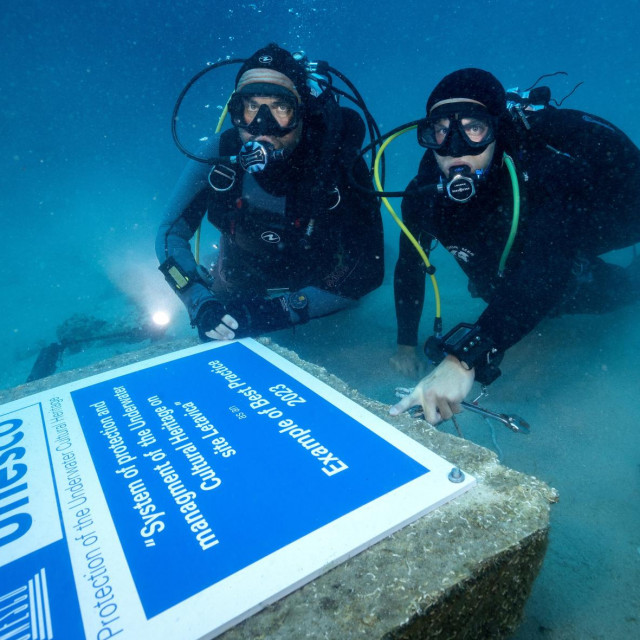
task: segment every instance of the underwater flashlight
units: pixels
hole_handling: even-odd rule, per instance
[[[158,327],[164,327],[168,325],[171,319],[169,314],[166,312],[161,310],[153,313],[152,318],[153,323]]]

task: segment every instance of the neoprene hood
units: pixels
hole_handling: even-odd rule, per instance
[[[254,69],[259,69],[276,71],[281,73],[288,77],[293,83],[302,101],[306,102],[310,95],[309,89],[307,85],[307,75],[304,63],[295,59],[292,54],[274,43],[272,43],[257,51],[244,62],[236,77],[236,88],[241,77],[248,71]]]
[[[475,68],[466,68],[454,72],[446,76],[438,83],[429,96],[426,107],[427,115],[429,115],[434,105],[444,100],[459,98],[465,98],[477,101],[485,105],[489,113],[498,118],[506,113],[506,93],[498,79],[489,72]]]

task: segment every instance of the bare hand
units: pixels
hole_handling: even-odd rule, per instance
[[[398,345],[397,352],[390,358],[389,362],[394,370],[406,376],[415,378],[424,375],[426,369],[424,360],[419,357],[416,351],[416,347],[404,345]]]
[[[458,359],[452,356],[447,356],[433,372],[419,382],[412,392],[398,403],[390,408],[390,415],[397,415],[414,406],[421,406],[426,420],[433,425],[445,420],[450,419],[454,413],[458,413],[462,410],[460,403],[467,395],[471,389],[474,379],[474,371],[465,369]]]

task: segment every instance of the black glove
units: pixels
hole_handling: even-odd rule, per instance
[[[222,304],[215,300],[211,300],[204,303],[200,308],[191,325],[197,328],[200,340],[204,342],[213,340],[205,334],[206,332],[214,330],[218,325],[222,323],[222,318],[227,312]]]
[[[289,310],[288,295],[274,298],[258,298],[234,300],[226,305],[226,312],[238,322],[238,329],[234,330],[236,338],[253,336],[289,327],[293,325]]]

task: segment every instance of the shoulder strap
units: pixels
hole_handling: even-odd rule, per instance
[[[212,167],[208,177],[211,188],[208,207],[208,219],[215,227],[222,231],[229,231],[231,218],[230,213],[233,209],[236,202],[241,195],[242,189],[242,175],[238,170],[230,165],[219,163]],[[234,128],[225,131],[220,135],[219,154],[224,157],[236,154],[241,145],[238,131]]]
[[[345,107],[341,107],[342,141],[343,148],[347,153],[348,156],[359,153],[365,138],[366,132],[365,124],[361,117],[355,110]]]

